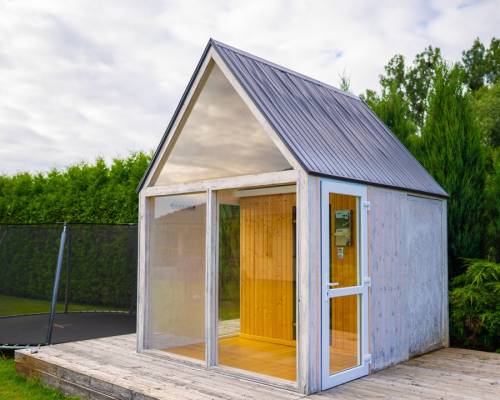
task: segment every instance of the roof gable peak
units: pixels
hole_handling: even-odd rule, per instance
[[[265,64],[270,67],[285,73],[293,75],[299,78],[320,86],[327,88],[341,94],[360,101],[362,100],[359,97],[353,94],[344,91],[329,84],[285,67],[247,52],[224,43],[212,38],[211,37],[207,45],[213,47],[217,50],[218,47],[221,47],[236,53],[241,56],[246,57],[258,62]]]

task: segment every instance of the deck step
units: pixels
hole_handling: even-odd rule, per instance
[[[82,399],[101,400],[112,400],[116,399],[125,400],[157,400],[157,397],[152,397],[136,390],[132,390],[116,384],[98,379],[77,371],[62,367],[50,362],[36,358],[34,355],[24,354],[18,352],[16,355],[15,367],[17,372],[27,377],[37,379],[47,386],[58,389],[65,394],[71,396],[77,396]]]

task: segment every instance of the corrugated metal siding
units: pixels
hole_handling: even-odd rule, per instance
[[[448,195],[411,154],[363,102],[359,98],[344,93],[332,87],[273,64],[218,42],[212,40],[211,43],[251,98],[307,172],[356,181],[369,183],[443,196]]]

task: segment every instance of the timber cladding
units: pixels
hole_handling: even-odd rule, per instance
[[[295,282],[294,265],[294,246],[295,242],[293,225],[296,196],[292,193],[249,197],[240,199],[240,305],[241,335],[248,337],[280,343],[294,345]]]

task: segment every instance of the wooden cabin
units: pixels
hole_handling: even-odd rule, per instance
[[[289,388],[307,394],[335,386],[448,344],[446,193],[360,98],[216,41],[210,40],[140,185],[140,245],[137,344],[138,352],[235,376]]]

